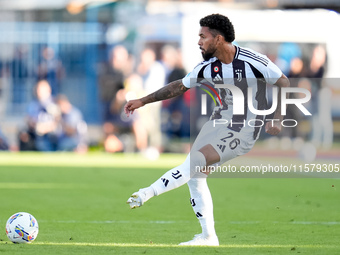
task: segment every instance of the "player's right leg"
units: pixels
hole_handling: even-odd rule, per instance
[[[199,152],[194,152],[188,155],[184,163],[170,170],[163,175],[156,181],[148,187],[139,190],[131,195],[131,196],[127,201],[131,209],[142,206],[144,203],[154,196],[157,196],[161,194],[179,187],[187,183],[197,169],[193,166],[205,166],[206,162],[205,158],[203,154]]]

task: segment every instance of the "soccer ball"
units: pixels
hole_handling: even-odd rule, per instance
[[[25,212],[20,212],[11,216],[8,220],[6,224],[6,233],[9,239],[14,243],[30,243],[35,240],[38,234],[39,229],[37,220],[30,214]]]

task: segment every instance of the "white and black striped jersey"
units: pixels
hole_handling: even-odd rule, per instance
[[[263,120],[263,116],[257,116],[250,111],[248,107],[248,87],[252,87],[252,97],[253,107],[258,110],[263,110],[267,109],[266,84],[275,84],[278,79],[282,76],[282,72],[268,57],[250,49],[236,46],[236,52],[233,61],[229,64],[225,64],[214,57],[207,61],[203,61],[194,68],[192,72],[188,73],[182,80],[183,84],[188,88],[199,86],[209,83],[212,88],[216,84],[227,84],[236,86],[243,92],[244,98],[244,115],[233,115],[233,99],[231,91],[226,88],[215,89],[221,98],[222,104],[214,108],[211,119],[221,119],[232,120],[233,123],[246,123],[250,120]],[[244,133],[249,135],[251,133],[254,139],[257,139],[260,129],[257,124],[250,125],[236,124],[227,127],[238,132]]]

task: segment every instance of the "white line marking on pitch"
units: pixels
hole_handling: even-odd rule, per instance
[[[130,223],[139,224],[188,224],[192,222],[190,221],[142,221],[118,220],[96,221],[81,221],[75,220],[57,221],[53,221],[41,220],[38,222],[45,223],[49,223],[74,224],[109,224],[132,224]],[[242,225],[265,224],[283,224],[306,225],[340,225],[340,221],[328,221],[330,222],[324,221],[293,221],[287,222],[273,221],[269,222],[263,221],[230,221],[229,224],[238,225]]]
[[[67,243],[43,242],[35,242],[30,245],[37,245],[72,246],[85,246],[108,247],[162,247],[174,247],[181,248],[185,246],[181,246],[174,244],[149,244],[127,243],[84,243],[74,242],[76,243],[71,242]],[[331,245],[318,245],[308,244],[304,245],[282,244],[227,244],[225,245],[221,245],[218,247],[212,247],[215,248],[289,248],[293,247],[298,248],[336,248],[339,246]]]

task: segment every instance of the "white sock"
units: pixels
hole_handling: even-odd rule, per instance
[[[146,195],[146,201],[150,199],[151,197],[156,196],[179,187],[183,185],[189,181],[191,177],[195,174],[197,170],[196,166],[205,166],[206,162],[204,155],[199,151],[189,154],[183,164],[172,169],[167,172],[160,178],[155,182],[145,189]]]
[[[202,230],[202,234],[207,237],[216,235],[214,225],[213,208],[213,204],[211,194],[207,184],[207,175],[203,173],[196,173],[190,180],[188,183],[189,188],[191,197],[190,201],[196,216],[199,220]]]
[[[170,170],[164,174],[156,181],[152,184],[150,186],[154,191],[155,196],[157,196],[161,194],[179,187],[183,185],[189,181],[190,177],[190,153],[184,162],[184,163]]]

